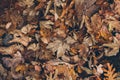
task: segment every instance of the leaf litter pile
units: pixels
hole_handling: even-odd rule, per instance
[[[120,54],[119,50],[120,46],[120,0],[0,0],[0,80],[120,80]]]

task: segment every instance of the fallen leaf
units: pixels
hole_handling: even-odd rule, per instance
[[[107,47],[111,49],[105,49],[105,56],[116,56],[118,54],[120,45],[119,46],[119,42],[115,43],[107,43],[102,45],[103,47]]]
[[[120,0],[114,0],[115,2],[115,12],[119,14],[120,16]]]
[[[22,45],[19,45],[16,44],[12,45],[8,47],[0,47],[0,53],[4,55],[9,54],[9,55],[13,55],[16,51],[21,50],[19,51],[24,51],[24,49]]]
[[[46,48],[52,50],[53,53],[57,52],[57,58],[62,57],[66,51],[67,50],[71,49],[70,48],[68,44],[61,41],[62,40],[57,39],[56,38],[54,42],[50,42]]]
[[[23,44],[21,45],[27,46],[28,44],[32,39],[30,37],[26,36],[25,37],[25,33],[24,35],[20,30],[16,30],[10,33],[13,34],[13,39],[8,42],[10,43],[17,42]]]
[[[27,34],[33,29],[36,29],[38,27],[33,25],[28,24],[22,28],[21,31],[22,33]]]
[[[39,49],[39,47],[40,49],[39,44],[36,44],[34,43],[30,45],[27,47],[27,50],[31,50],[35,51]]]
[[[33,1],[35,0],[20,0],[19,3],[20,6],[27,6],[28,8],[32,6],[34,3]]]
[[[114,66],[109,64],[111,63],[107,63],[107,67],[108,69],[103,68],[104,73],[105,71],[104,76],[105,76],[104,80],[117,80],[115,78],[117,77],[117,73],[115,73],[115,68],[112,67]]]
[[[17,65],[17,67],[15,69],[16,72],[21,71],[19,72],[23,72],[28,68],[24,65]]]
[[[37,65],[34,66],[34,67],[36,71],[40,72],[41,71],[41,67]]]
[[[55,24],[54,23],[48,20],[49,21],[40,21],[40,26],[46,28],[51,29],[53,27],[51,26]]]

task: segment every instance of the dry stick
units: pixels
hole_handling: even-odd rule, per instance
[[[48,3],[44,16],[46,16],[52,4],[52,0],[50,0]],[[54,6],[55,6],[55,5],[54,4]]]
[[[80,26],[80,30],[82,28],[85,22],[85,15],[83,15],[82,18],[81,25]]]
[[[56,9],[56,5],[55,4],[56,4],[56,0],[54,0],[54,9],[55,13],[54,12],[55,18],[56,21],[56,13],[57,13]]]

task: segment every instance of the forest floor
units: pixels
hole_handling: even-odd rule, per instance
[[[0,80],[120,80],[120,40],[120,0],[0,0]]]

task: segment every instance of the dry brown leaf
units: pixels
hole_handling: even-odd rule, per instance
[[[109,43],[107,44],[106,44],[101,45],[105,47],[112,48],[110,50],[106,49],[105,50],[105,56],[116,56],[119,51],[119,44],[117,43]]]
[[[103,68],[104,73],[105,71],[104,76],[107,77],[103,79],[106,80],[117,80],[115,78],[117,77],[117,73],[115,73],[115,68],[112,67],[114,66],[109,64],[111,63],[107,63],[107,67],[108,69]]]
[[[97,42],[95,38],[95,36],[94,31],[96,30],[93,31],[91,24],[89,20],[91,20],[86,16],[84,14],[85,19],[85,23],[87,30],[87,31],[91,36],[93,43],[93,44]]]
[[[0,64],[0,76],[7,77],[6,71],[2,64]]]
[[[51,29],[53,27],[51,26],[55,24],[51,21],[49,20],[47,21],[40,21],[40,26],[46,28]]]
[[[57,78],[57,79],[61,79],[59,78],[61,77],[57,76],[62,74],[64,77],[63,78],[67,80],[75,80],[77,78],[77,74],[75,72],[73,67],[71,66],[70,65],[70,64],[67,65],[63,63],[58,62],[58,64],[53,63],[55,62],[51,63],[49,61],[48,65],[47,63],[45,67],[50,71],[48,72],[52,72],[51,73],[53,72],[51,71],[57,70],[57,73],[56,72],[56,71],[55,72],[56,74],[54,74],[54,76],[57,75],[56,76],[56,78],[55,77],[54,78],[53,80],[56,79]],[[62,64],[62,65],[61,66],[61,64]],[[68,67],[68,65],[69,65],[69,66]],[[48,69],[48,68],[49,68],[50,69]]]
[[[66,51],[67,50],[71,49],[70,48],[70,46],[66,43],[65,43],[58,39],[55,39],[54,42],[50,42],[46,48],[52,50],[53,53],[57,52],[57,58],[62,57]]]
[[[120,16],[120,0],[114,0],[115,2],[115,6],[116,4],[115,8],[115,12],[119,14]]]
[[[107,26],[102,26],[102,27],[98,33],[99,33],[99,37],[103,37],[104,39],[109,41],[111,39],[109,38],[113,36],[112,35],[108,30],[106,27]]]
[[[59,27],[60,28],[55,29],[55,33],[56,33],[61,37],[65,38],[67,36],[66,33],[67,29],[65,24],[63,23],[65,22],[61,22],[61,23]]]
[[[35,65],[34,68],[36,71],[40,72],[41,71],[41,67],[39,65]]]
[[[120,21],[115,20],[113,21],[108,21],[109,27],[110,32],[111,31],[115,28],[116,30],[120,31]]]
[[[36,11],[44,7],[45,3],[44,5],[44,2],[40,2],[35,8]]]
[[[27,50],[31,50],[35,51],[39,49],[39,47],[40,49],[39,44],[36,44],[34,43],[30,45],[27,47]]]
[[[5,29],[0,28],[0,37],[4,36],[2,35],[6,33]]]
[[[65,16],[68,11],[68,10],[72,8],[75,2],[75,0],[72,0],[68,7],[65,7],[62,12],[59,18],[61,19]]]
[[[55,0],[55,6],[60,7],[62,5],[62,1],[60,0]]]
[[[11,28],[9,27],[13,24],[10,22],[8,22],[5,27],[6,29]]]
[[[20,45],[14,44],[16,45],[12,45],[8,47],[0,47],[0,53],[4,55],[4,54],[8,54],[11,55],[15,53],[16,51],[21,50],[19,51],[24,51],[24,49],[22,45]]]
[[[16,54],[13,54],[13,58],[11,58],[7,57],[9,58],[5,57],[2,58],[4,66],[5,66],[9,68],[11,67],[11,70],[12,68],[14,72],[16,66],[19,64],[25,63],[24,62],[24,58],[23,60],[22,56],[20,52],[16,52]]]
[[[48,44],[48,41],[49,43],[51,36],[52,38],[51,34],[51,30],[43,27],[41,27],[40,34],[41,38],[39,38],[43,41],[41,42]]]
[[[116,33],[115,37],[119,40],[120,40],[120,34],[118,33]]]
[[[9,33],[13,35],[13,39],[8,42],[10,43],[17,42],[23,44],[21,45],[27,46],[28,44],[31,40],[31,38],[22,33],[20,30],[16,30],[12,32]]]
[[[103,74],[103,68],[102,70],[103,65],[102,64],[98,64],[100,65],[96,66],[97,70],[96,68],[95,71],[93,74],[97,75],[95,76],[101,76],[99,75]]]
[[[63,30],[58,28],[54,30],[55,34],[56,32],[58,36],[65,38],[66,37],[66,33],[65,30]]]
[[[22,28],[21,31],[21,32],[25,34],[30,33],[30,32],[32,29],[36,29],[38,27],[30,24],[28,24]]]
[[[20,64],[22,65],[17,65],[17,67],[15,69],[16,72],[20,72],[18,71],[23,72],[27,69],[26,65],[24,65]]]
[[[81,69],[87,73],[88,74],[93,74],[92,70],[86,67],[81,66]]]
[[[102,20],[100,15],[98,14],[96,14],[92,16],[91,19],[92,28],[94,28],[94,31],[97,31],[101,28],[102,24]]]
[[[18,4],[23,7],[26,6],[29,8],[30,7],[35,3],[33,1],[35,0],[19,0],[19,3]]]

